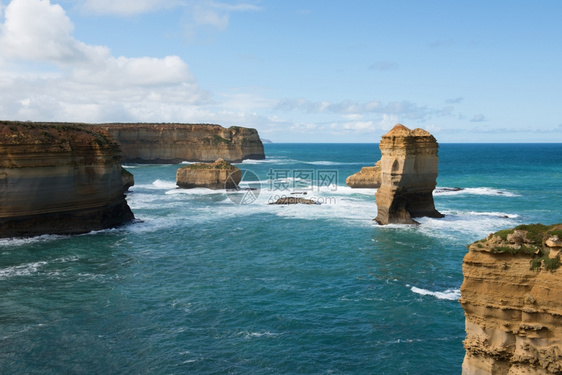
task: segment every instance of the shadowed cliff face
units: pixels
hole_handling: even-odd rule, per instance
[[[105,124],[101,125],[91,125],[110,133],[120,143],[123,154],[123,162],[154,163],[179,163],[183,161],[191,161],[212,162],[220,158],[230,162],[240,162],[246,159],[264,159],[265,157],[263,145],[256,130],[248,128],[238,127],[225,128],[218,125],[194,124]]]
[[[0,122],[0,237],[32,236],[43,234],[64,234],[81,233],[115,226],[134,218],[125,200],[121,173],[119,145],[109,137],[91,130],[69,125],[40,124],[36,123]]]
[[[471,244],[463,262],[464,281],[461,287],[461,304],[465,312],[467,337],[464,343],[466,354],[463,364],[463,375],[473,375],[562,374],[562,270],[558,268],[560,261],[559,253],[562,248],[562,225],[543,226],[538,223],[492,234],[484,240]]]
[[[380,225],[391,224],[416,224],[412,218],[425,216],[430,217],[444,217],[435,208],[432,193],[435,188],[438,171],[438,145],[434,137],[429,133],[421,129],[411,130],[399,123],[390,132],[383,136],[379,146],[381,151],[381,185],[376,194],[376,199],[378,214],[375,219]]]

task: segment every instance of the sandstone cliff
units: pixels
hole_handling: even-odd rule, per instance
[[[435,188],[438,171],[438,145],[434,137],[424,129],[417,129],[411,130],[398,123],[392,130],[383,136],[379,146],[381,153],[381,185],[375,195],[378,211],[375,221],[382,225],[395,223],[400,224],[416,224],[412,218],[425,216],[430,217],[444,217],[435,209],[432,192]]]
[[[121,171],[119,145],[109,137],[91,130],[69,125],[11,122],[0,122],[0,237],[31,236],[45,234],[68,234],[81,233],[116,226],[134,218],[125,200]]]
[[[176,184],[181,188],[196,188],[201,187],[215,190],[222,189],[236,189],[241,180],[241,170],[222,159],[218,159],[213,163],[202,163],[192,164],[178,169],[176,175]]]
[[[534,224],[525,225],[491,234],[484,240],[471,244],[463,262],[464,281],[462,285],[460,302],[465,312],[467,337],[464,343],[466,354],[463,364],[463,374],[493,375],[542,374],[562,374],[562,270],[558,269],[560,262],[559,252],[562,247],[562,224],[548,226]]]
[[[381,185],[381,161],[379,161],[373,166],[368,166],[364,167],[358,172],[346,178],[346,185],[352,188],[379,188]]]
[[[110,133],[120,143],[123,154],[123,162],[154,163],[179,163],[183,161],[191,161],[212,162],[219,158],[232,162],[240,162],[246,159],[265,159],[264,148],[257,131],[251,128],[235,127],[225,128],[219,125],[195,124],[131,124],[106,124],[92,125]]]

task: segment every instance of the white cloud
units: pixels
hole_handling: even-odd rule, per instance
[[[362,115],[370,113],[374,113],[384,115],[394,115],[406,120],[423,121],[434,116],[449,116],[453,108],[449,106],[442,108],[429,108],[406,100],[402,101],[393,101],[385,104],[378,100],[374,100],[367,102],[356,102],[347,100],[337,103],[333,103],[324,101],[320,102],[315,102],[300,98],[302,99],[285,99],[280,101],[275,108],[282,111],[295,111],[307,113],[333,113],[345,115]]]
[[[222,31],[226,30],[229,24],[231,13],[235,12],[254,11],[260,10],[261,8],[255,5],[247,3],[232,4],[203,0],[199,1],[192,1],[186,4],[191,17],[191,19],[185,26],[185,30],[187,38],[193,38],[196,33],[196,30],[201,27],[210,27]]]
[[[469,121],[474,122],[482,122],[486,121],[486,117],[482,114],[477,114],[473,116],[473,118]]]
[[[97,122],[106,121],[162,121],[188,121],[202,113],[194,110],[190,107],[210,103],[209,95],[200,88],[185,62],[177,56],[168,56],[163,58],[143,57],[113,57],[108,47],[87,45],[75,39],[72,35],[73,26],[62,7],[47,0],[12,0],[5,10],[5,21],[0,26],[0,62],[3,66],[0,72],[0,117],[5,119]],[[21,70],[20,66],[26,66],[31,60],[36,71]],[[55,65],[45,71],[45,63]]]
[[[123,16],[129,16],[146,13],[162,9],[173,8],[182,5],[184,2],[180,0],[86,0],[83,4],[83,9],[88,12],[99,14]]]
[[[5,20],[0,29],[0,50],[5,58],[40,61],[47,61],[60,63],[77,61],[86,59],[87,53],[95,51],[96,47],[87,48],[84,44],[78,42],[72,38],[73,25],[61,6],[56,4],[51,4],[49,0],[14,0],[5,8]]]

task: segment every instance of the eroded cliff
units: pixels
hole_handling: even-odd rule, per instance
[[[219,125],[197,124],[131,124],[106,124],[92,125],[110,133],[120,143],[123,154],[123,162],[154,163],[179,163],[183,161],[189,161],[212,162],[219,158],[232,162],[240,162],[246,159],[265,159],[264,148],[257,131],[251,128],[235,127],[225,128]]]
[[[346,178],[346,185],[352,188],[379,188],[381,184],[381,162],[380,160],[373,166],[368,166],[364,167],[358,172]]]
[[[176,173],[176,183],[178,187],[187,189],[194,188],[207,188],[215,190],[226,189],[236,189],[241,180],[242,174],[241,170],[222,159],[218,159],[213,163],[200,163],[192,164],[179,168]]]
[[[471,244],[463,262],[464,281],[462,285],[460,302],[465,312],[467,337],[464,343],[466,354],[463,364],[463,375],[476,375],[562,374],[562,272],[559,268],[562,243],[562,224],[548,226],[534,224],[525,225],[491,234],[484,240]]]
[[[425,216],[430,217],[444,217],[435,209],[432,192],[435,188],[438,171],[438,144],[434,137],[428,132],[422,129],[411,130],[398,123],[393,129],[383,136],[379,146],[381,153],[381,186],[375,194],[378,212],[375,221],[381,225],[390,224],[413,224],[417,223],[412,218]]]
[[[133,215],[125,200],[120,161],[121,157],[119,145],[109,136],[79,126],[13,122],[0,122],[0,237],[32,236],[44,234],[75,234],[112,227],[134,219]]]

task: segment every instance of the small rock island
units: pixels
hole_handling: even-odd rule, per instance
[[[379,188],[381,185],[381,162],[380,160],[373,166],[367,166],[363,167],[360,171],[346,178],[346,185],[352,188]]]
[[[189,189],[194,188],[206,188],[215,190],[224,189],[236,189],[241,180],[241,170],[222,159],[218,159],[213,163],[196,163],[185,166],[178,169],[176,175],[176,183],[179,188]]]
[[[466,353],[462,367],[463,375],[542,375],[562,373],[562,271],[560,267],[560,251],[562,247],[562,224],[548,225],[533,224],[523,225],[491,234],[485,239],[471,244],[463,262],[463,280],[460,302],[465,313],[466,337],[464,344]]]
[[[90,128],[70,125],[60,125],[1,121],[0,126],[0,238],[13,237],[28,237],[46,234],[76,234],[118,226],[135,218],[125,199],[125,183],[122,177],[121,156],[119,145],[109,134],[100,133]]]
[[[435,209],[432,193],[436,186],[436,180],[438,173],[438,144],[435,138],[428,132],[419,128],[412,130],[401,124],[396,124],[393,129],[383,136],[379,146],[381,151],[381,185],[375,195],[378,213],[374,220],[380,225],[393,224],[418,224],[413,218],[426,216],[427,217],[440,218],[444,216]]]

